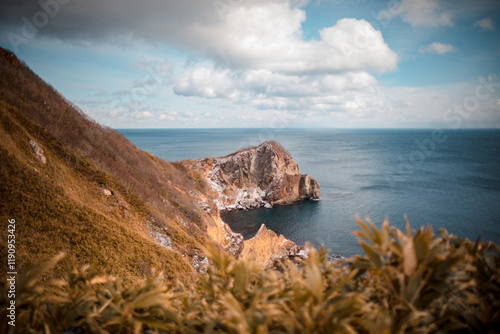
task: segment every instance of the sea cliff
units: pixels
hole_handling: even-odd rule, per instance
[[[282,235],[277,235],[274,231],[269,230],[263,223],[254,237],[244,241],[242,234],[233,232],[229,226],[221,219],[218,211],[211,217],[213,218],[207,227],[207,232],[210,237],[226,251],[239,259],[249,260],[266,268],[272,266],[276,260],[292,257],[297,257],[306,258],[308,255],[308,250],[303,246],[299,246]]]
[[[244,240],[241,234],[233,232],[229,226],[220,218],[219,210],[270,208],[278,204],[289,204],[300,201],[320,198],[320,186],[311,176],[300,174],[298,165],[287,151],[276,141],[267,141],[258,146],[243,149],[223,157],[205,158],[197,160],[186,160],[181,162],[186,168],[197,172],[212,189],[206,192],[206,202],[201,203],[212,216],[212,222],[208,224],[207,234],[227,251],[238,258],[250,260],[266,267],[271,266],[275,260],[293,256],[305,257],[308,253],[304,248],[270,230],[263,224],[254,237],[248,240]],[[211,203],[215,204],[216,209],[210,209]]]
[[[250,209],[261,207],[270,208],[276,204],[287,204],[310,199],[318,199],[320,195],[320,187],[317,181],[306,174],[300,174],[298,165],[281,145],[275,141],[267,141],[258,146],[241,150],[223,157],[206,158],[194,161],[185,161],[186,166],[199,172],[208,182],[214,191],[215,201],[219,210]]]

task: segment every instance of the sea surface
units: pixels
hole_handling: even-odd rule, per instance
[[[403,230],[405,214],[414,228],[431,224],[435,232],[443,227],[453,234],[475,240],[481,235],[482,239],[500,243],[500,130],[445,130],[441,132],[430,130],[405,130],[273,129],[121,129],[120,131],[139,148],[168,161],[226,155],[246,146],[256,145],[268,139],[277,140],[287,149],[298,164],[302,174],[309,174],[319,182],[321,187],[320,201],[310,201],[293,205],[247,211],[233,211],[223,214],[223,218],[235,232],[241,232],[246,239],[252,237],[263,222],[269,228],[299,244],[310,242],[316,246],[324,245],[334,253],[349,257],[362,252],[352,232],[358,228],[354,217],[369,218],[379,227],[386,216],[391,224]]]

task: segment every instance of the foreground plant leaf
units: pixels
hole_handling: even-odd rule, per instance
[[[153,274],[141,280],[124,281],[111,276],[99,274],[94,267],[69,268],[47,284],[38,280],[61,259],[62,254],[33,269],[22,281],[18,302],[19,332],[34,333],[82,332],[89,333],[397,333],[409,332],[422,333],[447,332],[472,333],[480,332],[495,333],[500,326],[500,248],[496,244],[457,238],[442,230],[435,236],[430,227],[413,231],[407,221],[404,233],[390,226],[386,218],[379,231],[373,223],[358,219],[361,230],[355,233],[359,238],[364,254],[343,261],[327,262],[327,251],[311,249],[309,258],[296,262],[285,260],[268,270],[249,262],[241,261],[213,247],[205,251],[211,262],[207,273],[187,284],[167,281],[162,275]],[[5,302],[7,285],[3,284],[0,298]],[[1,315],[6,319],[4,309]]]

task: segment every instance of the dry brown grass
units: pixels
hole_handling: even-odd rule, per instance
[[[12,217],[19,221],[19,269],[64,249],[68,254],[64,261],[73,264],[95,263],[108,272],[123,276],[139,276],[150,269],[164,270],[169,278],[191,274],[189,260],[201,246],[208,242],[203,224],[209,217],[194,202],[188,191],[201,191],[205,185],[198,176],[187,170],[181,170],[164,161],[138,149],[117,131],[101,126],[86,116],[22,63],[14,59],[7,50],[0,49],[0,193],[2,200],[0,206],[1,218]],[[173,251],[157,246],[148,234],[146,223],[152,216],[157,225],[167,228],[166,235],[172,239]],[[32,154],[28,139],[33,139],[43,148],[48,163],[43,165]],[[109,198],[103,195],[102,188],[110,189],[114,194]],[[2,233],[1,238],[3,256],[5,239]]]

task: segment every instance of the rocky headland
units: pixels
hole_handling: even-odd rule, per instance
[[[218,210],[213,214],[213,218],[207,226],[207,233],[211,239],[221,246],[223,249],[237,258],[242,259],[249,260],[266,268],[272,266],[276,260],[294,257],[306,258],[308,255],[308,249],[304,246],[299,246],[282,235],[277,235],[274,231],[270,230],[263,224],[255,235],[248,240],[244,240],[242,234],[233,232],[229,226],[221,219]]]
[[[288,204],[311,199],[318,199],[320,195],[320,185],[307,174],[300,174],[298,165],[284,148],[277,141],[267,141],[258,146],[241,150],[223,157],[206,158],[194,161],[185,161],[187,167],[197,171],[206,179],[213,189],[216,203],[219,210],[250,209],[261,207],[270,208],[277,204]]]
[[[253,209],[261,207],[270,209],[275,205],[285,205],[307,200],[319,199],[320,193],[320,187],[317,181],[308,175],[300,174],[298,165],[284,148],[277,141],[267,141],[258,146],[247,148],[223,157],[205,158],[198,160],[186,160],[182,162],[186,167],[199,173],[206,183],[210,185],[212,191],[207,196],[209,201],[215,203],[216,208],[215,212],[211,212],[213,221],[207,228],[208,235],[227,251],[239,258],[247,259],[267,267],[271,266],[276,260],[291,257],[307,257],[307,250],[282,236],[270,230],[264,224],[252,239],[244,240],[242,235],[234,232],[220,217],[219,211],[237,209],[244,210]],[[204,206],[209,213],[211,209],[209,204],[205,202]]]

